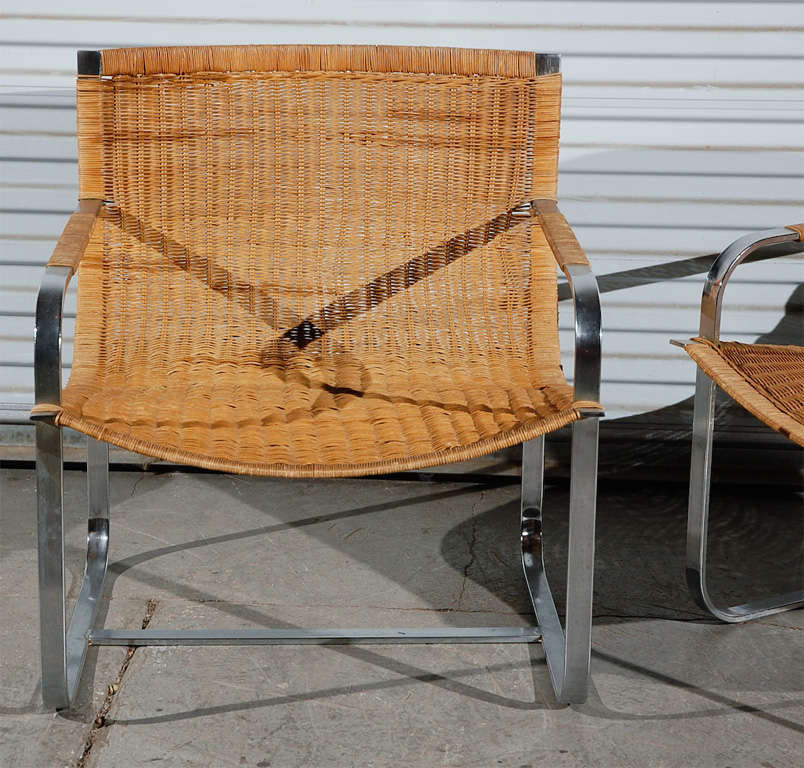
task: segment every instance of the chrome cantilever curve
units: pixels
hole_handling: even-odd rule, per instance
[[[580,704],[587,698],[591,644],[598,445],[600,411],[588,411],[582,420],[572,424],[570,503],[565,624],[563,629],[547,578],[543,554],[543,513],[544,437],[539,437],[523,444],[521,519],[522,564],[530,596],[541,632],[551,680],[558,699],[561,703]],[[575,304],[575,400],[599,401],[601,361],[601,314],[597,283],[591,268],[585,265],[569,265],[566,270]]]
[[[87,636],[96,616],[107,567],[109,530],[108,521],[108,445],[88,438],[87,466],[89,509],[86,562],[81,588],[68,629],[66,624],[63,533],[63,472],[61,428],[46,418],[36,417],[36,462],[39,574],[40,636],[43,699],[46,707],[53,709],[67,708],[74,700],[87,652]],[[61,396],[61,346],[64,297],[73,271],[68,267],[48,267],[43,277],[37,299],[34,356],[36,404],[59,405]]]
[[[759,599],[740,605],[720,607],[710,597],[707,580],[707,546],[716,385],[701,368],[696,373],[686,547],[686,578],[689,590],[699,606],[724,622],[742,622],[788,610],[804,604],[804,590]],[[783,227],[747,235],[733,242],[717,258],[707,276],[701,301],[700,336],[713,341],[719,340],[724,290],[729,279],[738,265],[751,255],[763,259],[804,251],[804,246],[794,231]]]

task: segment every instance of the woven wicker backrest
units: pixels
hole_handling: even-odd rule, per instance
[[[230,365],[285,366],[289,358],[334,355],[348,367],[349,350],[371,346],[401,357],[408,349],[434,359],[446,348],[493,362],[496,349],[516,354],[529,367],[558,366],[555,263],[525,204],[531,199],[556,197],[561,75],[538,76],[534,53],[355,46],[257,46],[107,50],[102,53],[103,76],[78,77],[80,197],[105,199],[104,215],[80,271],[81,323],[104,325],[78,337],[103,340],[101,349],[78,350],[85,366],[95,359],[128,371],[135,360],[175,374],[202,359],[224,371]]]

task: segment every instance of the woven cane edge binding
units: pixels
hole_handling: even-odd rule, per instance
[[[804,426],[782,410],[769,398],[749,383],[722,355],[717,342],[697,337],[685,346],[685,351],[706,374],[731,397],[765,424],[804,448]]]
[[[603,408],[598,403],[575,403],[572,407],[538,420],[469,445],[403,458],[366,463],[308,464],[267,464],[232,461],[172,448],[143,440],[111,430],[68,412],[59,406],[43,404],[38,406],[42,416],[51,416],[57,410],[53,420],[56,425],[70,428],[123,449],[162,460],[223,472],[256,476],[294,478],[327,478],[368,476],[421,469],[474,459],[554,431],[582,418],[579,407]]]
[[[211,72],[263,71],[333,71],[410,72],[457,75],[482,75],[521,78],[539,77],[544,68],[539,62],[548,61],[550,71],[557,63],[557,57],[522,51],[442,47],[376,45],[232,45],[228,46],[184,46],[105,49],[101,51],[103,76]]]
[[[104,156],[104,116],[103,102],[104,98],[103,81],[98,76],[78,75],[76,83],[76,112],[78,156],[79,199],[97,199],[104,200],[107,196],[103,178]]]

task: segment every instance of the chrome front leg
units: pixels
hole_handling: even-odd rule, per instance
[[[562,626],[548,582],[543,557],[543,519],[542,512],[544,453],[544,438],[538,438],[523,444],[521,531],[523,568],[530,596],[541,632],[551,679],[558,701],[568,704],[580,704],[587,698],[591,645],[591,639],[598,435],[599,419],[592,417],[573,423],[566,612],[566,633]]]
[[[87,483],[89,511],[86,560],[81,588],[67,633],[66,650],[66,663],[69,698],[74,700],[85,661],[88,645],[88,632],[92,629],[99,606],[108,563],[109,521],[109,499],[108,444],[87,437]]]
[[[39,421],[36,425],[36,473],[37,495],[40,631],[41,679],[44,706],[49,709],[60,709],[69,705],[66,665],[65,638],[65,598],[64,575],[62,433],[59,427]]]
[[[89,507],[86,560],[81,588],[68,629],[65,620],[65,608],[62,441],[61,428],[40,421],[37,426],[37,490],[38,504],[40,631],[43,703],[47,709],[65,709],[74,702],[87,652],[89,632],[97,614],[108,562],[108,445],[89,438],[87,467]]]

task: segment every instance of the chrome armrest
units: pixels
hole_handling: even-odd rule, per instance
[[[550,250],[568,280],[575,310],[575,351],[574,400],[599,403],[601,372],[601,313],[598,284],[587,258],[568,222],[553,199],[536,199],[531,202],[531,210],[538,219]],[[603,412],[598,408],[585,408],[581,405],[579,409],[584,416],[603,416]]]
[[[724,289],[729,279],[738,265],[753,254],[752,260],[773,258],[798,252],[804,250],[804,243],[800,240],[797,232],[787,228],[776,228],[753,233],[742,237],[736,240],[723,250],[713,264],[707,276],[702,294],[699,336],[712,341],[719,341]]]
[[[37,298],[34,343],[35,404],[59,406],[61,394],[61,345],[64,297],[71,278],[77,268],[90,240],[92,232],[102,207],[102,201],[93,199],[80,200],[78,211],[70,217],[46,267]],[[33,418],[47,419],[50,415],[45,409],[39,409]]]
[[[73,272],[72,268],[61,266],[48,266],[41,282],[37,299],[34,338],[34,357],[35,403],[59,405],[62,387],[61,372],[61,350],[64,298]]]
[[[574,301],[575,327],[574,397],[576,401],[586,401],[599,402],[600,396],[601,366],[601,312],[599,292],[596,278],[590,266],[585,264],[567,264],[564,269]],[[580,409],[586,416],[603,416],[602,411],[595,409]]]

